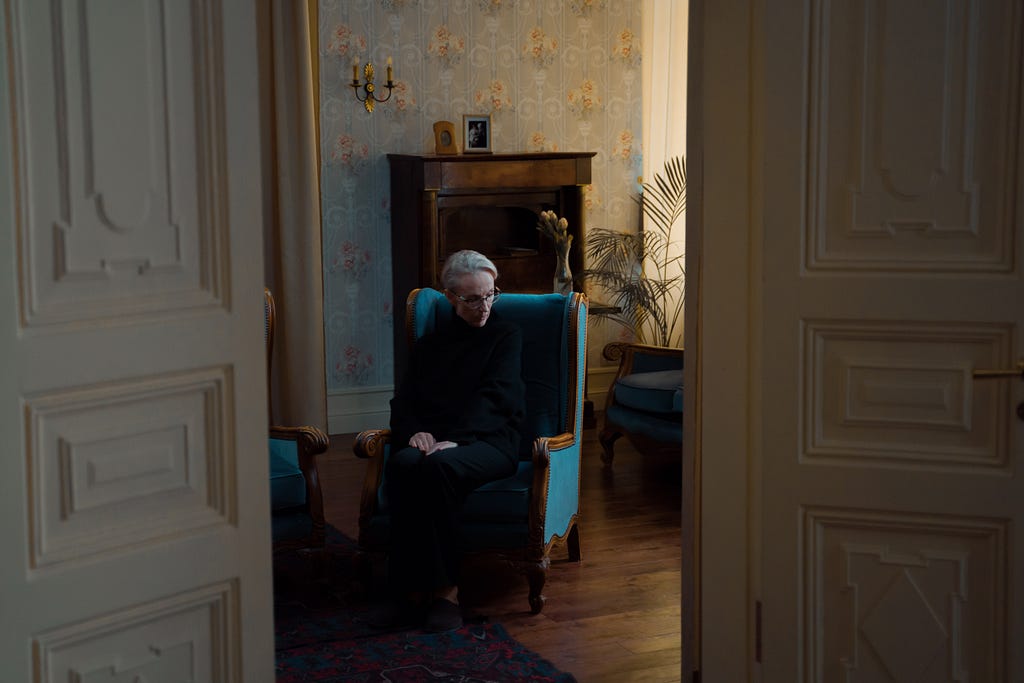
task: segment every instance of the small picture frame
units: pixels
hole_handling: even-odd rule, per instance
[[[492,145],[491,115],[463,115],[463,153],[490,153]]]
[[[457,154],[458,150],[456,142],[455,131],[455,127],[453,123],[448,121],[438,121],[433,124],[433,129],[435,137],[435,153],[439,155],[446,154]]]

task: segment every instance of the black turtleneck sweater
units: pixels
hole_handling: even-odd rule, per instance
[[[397,447],[406,446],[413,433],[429,432],[438,440],[449,440],[461,445],[483,440],[511,458],[517,458],[520,438],[518,428],[525,412],[525,387],[521,377],[522,332],[518,327],[502,320],[492,311],[487,323],[481,328],[472,327],[456,315],[450,323],[419,339],[414,346],[406,373],[391,402],[392,443]]]

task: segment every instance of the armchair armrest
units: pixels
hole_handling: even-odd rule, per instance
[[[576,440],[575,435],[569,432],[566,432],[555,436],[547,437],[539,437],[534,441],[533,456],[534,467],[540,469],[547,468],[551,462],[552,453],[557,454],[574,444]]]
[[[571,529],[577,529],[572,523],[576,518],[579,506],[581,444],[576,435],[568,431],[551,437],[538,437],[533,443],[533,477],[529,526],[530,530],[530,545],[538,555],[546,555],[555,541],[564,540]],[[570,558],[579,562],[579,544],[577,539],[570,546]]]
[[[360,510],[360,530],[364,527],[378,510],[379,492],[382,483],[385,463],[387,454],[386,450],[390,442],[391,433],[389,429],[371,429],[359,433],[353,444],[353,452],[357,457],[369,460],[365,474],[361,493]]]
[[[373,429],[362,431],[357,435],[353,445],[353,451],[356,456],[360,458],[367,459],[377,457],[382,453],[384,446],[390,443],[390,439],[391,433],[389,429]]]
[[[321,430],[312,426],[305,426],[293,427],[272,425],[268,428],[270,438],[290,440],[297,442],[300,454],[305,453],[309,456],[314,456],[326,451],[329,446],[329,437]]]
[[[295,441],[299,467],[306,481],[307,491],[310,501],[318,507],[322,507],[320,499],[321,495],[316,460],[316,456],[325,452],[329,446],[329,437],[318,428],[310,426],[288,427],[271,425],[269,429],[269,439]]]

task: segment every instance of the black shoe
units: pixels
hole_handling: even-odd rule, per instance
[[[425,631],[436,633],[457,629],[463,626],[463,621],[460,606],[443,598],[438,598],[430,605],[423,628]]]
[[[365,621],[373,628],[380,629],[410,628],[419,626],[423,621],[425,615],[424,608],[408,600],[392,600],[384,604],[371,609]]]

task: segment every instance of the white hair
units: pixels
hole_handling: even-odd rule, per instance
[[[490,273],[496,281],[498,274],[498,270],[492,261],[479,252],[471,250],[461,250],[450,255],[443,266],[440,277],[442,286],[446,289],[452,290],[463,276],[474,274],[481,271]]]

